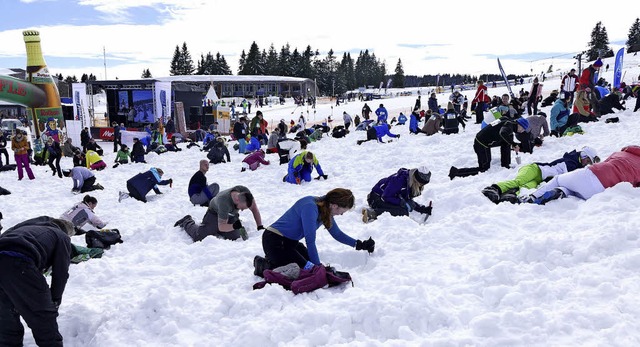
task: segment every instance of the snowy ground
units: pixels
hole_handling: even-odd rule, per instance
[[[240,173],[242,156],[233,151],[231,163],[212,166],[206,177],[225,189],[242,183],[254,192],[265,226],[273,222],[296,200],[307,195],[320,195],[337,186],[351,189],[356,197],[356,208],[335,219],[344,231],[357,239],[375,238],[377,250],[371,255],[341,245],[320,229],[317,243],[321,260],[351,274],[355,284],[295,296],[276,285],[253,291],[251,286],[260,279],[252,274],[252,258],[262,253],[261,236],[249,212],[240,214],[251,236],[245,243],[211,239],[193,244],[185,233],[172,224],[187,213],[199,220],[206,210],[189,204],[186,192],[188,181],[206,154],[195,149],[147,157],[148,164],[127,165],[95,173],[105,190],[93,193],[99,201],[96,213],[122,232],[125,242],[106,252],[104,257],[72,266],[58,321],[66,346],[308,346],[331,345],[368,346],[635,346],[640,345],[639,319],[640,269],[640,190],[623,183],[585,202],[571,197],[545,206],[493,204],[479,192],[483,187],[515,175],[517,169],[505,170],[499,166],[499,151],[494,148],[492,169],[478,176],[450,181],[447,175],[450,166],[476,166],[472,143],[479,126],[469,123],[465,132],[455,135],[409,136],[408,126],[392,128],[403,136],[390,144],[366,143],[357,147],[356,140],[364,138],[364,132],[353,132],[343,139],[326,138],[310,145],[330,179],[297,186],[281,183],[287,167],[278,164],[276,155],[268,155],[273,164],[252,172]],[[419,203],[433,202],[433,215],[425,225],[411,219],[384,215],[372,224],[362,224],[360,211],[373,184],[402,167],[411,168],[426,164],[434,174]],[[71,180],[52,177],[48,167],[34,167],[36,181],[17,181],[15,172],[0,172],[0,185],[14,193],[0,198],[5,228],[37,215],[58,216],[83,197],[70,194]],[[620,124],[583,123],[584,135],[549,139],[532,154],[522,154],[522,163],[553,161],[567,151],[589,145],[603,158],[629,144],[639,144],[640,113],[627,110],[617,114]],[[117,203],[118,191],[125,189],[125,180],[153,166],[161,168],[174,180],[173,188],[162,186],[163,195],[153,196],[147,204],[130,199]],[[416,96],[382,100],[393,117],[412,108]],[[268,120],[291,119],[292,107],[263,109]],[[353,102],[332,110],[337,121],[344,109],[353,115],[360,112],[362,102]],[[559,88],[559,79],[545,81],[545,92]],[[318,119],[332,112],[328,104],[318,106]],[[109,167],[114,159],[109,143],[103,143]],[[636,61],[626,76],[637,76],[640,71]],[[35,346],[28,329],[24,344]],[[501,88],[488,90],[493,96],[505,92]],[[73,242],[84,246],[83,237],[74,237]],[[63,157],[63,167],[71,167],[71,160]],[[443,105],[448,93],[438,96]],[[465,91],[471,101],[475,91]],[[368,103],[375,110],[379,101]],[[611,71],[603,76],[612,81]]]

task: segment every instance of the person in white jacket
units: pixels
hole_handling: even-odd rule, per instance
[[[73,224],[77,231],[81,230],[83,226],[88,223],[98,229],[101,229],[105,227],[107,223],[101,220],[94,212],[94,210],[98,203],[96,198],[89,195],[85,195],[82,201],[63,213],[60,218],[68,221]]]

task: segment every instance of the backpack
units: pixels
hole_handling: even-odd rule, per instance
[[[100,230],[90,230],[85,234],[85,238],[88,248],[96,248],[109,249],[111,245],[114,245],[119,243],[123,243],[121,236],[118,229],[104,229]]]
[[[443,134],[447,134],[458,133],[459,131],[459,127],[458,117],[456,113],[454,112],[447,112],[443,117],[443,128],[442,132]]]
[[[347,132],[344,126],[336,126],[332,131],[332,137],[337,138],[341,138],[345,136]]]
[[[580,126],[578,125],[574,125],[576,126],[569,127],[564,131],[563,136],[571,136],[575,134],[584,134],[584,132]]]

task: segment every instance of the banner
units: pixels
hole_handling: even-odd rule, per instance
[[[618,88],[619,88],[621,83],[623,62],[624,52],[624,48],[622,48],[616,53],[614,72],[614,76],[613,87],[617,89]]]
[[[499,69],[504,80],[507,88],[511,97],[511,98],[515,98],[515,96],[513,93],[507,77],[504,71],[500,61],[498,57],[497,60],[499,66]]]
[[[161,121],[162,125],[166,124],[171,116],[171,82],[155,82],[155,109],[156,119]]]
[[[83,128],[91,126],[87,100],[86,85],[85,83],[72,83],[73,112],[74,116],[74,120],[79,121]]]

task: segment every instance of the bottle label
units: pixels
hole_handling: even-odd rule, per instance
[[[35,72],[32,73],[31,82],[31,83],[36,84],[48,84],[52,83],[52,78],[49,72],[47,67],[44,67],[39,70]]]

